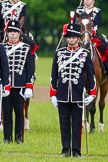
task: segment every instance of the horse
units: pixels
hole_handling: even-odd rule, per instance
[[[99,118],[98,131],[101,133],[105,132],[104,131],[104,127],[103,114],[105,106],[105,98],[107,94],[108,88],[108,80],[106,75],[103,71],[103,64],[101,60],[101,58],[97,49],[96,48],[94,42],[93,44],[91,40],[92,36],[91,32],[92,30],[93,24],[91,19],[91,15],[85,14],[83,14],[76,18],[76,23],[80,24],[81,26],[81,46],[89,50],[91,55],[91,58],[93,62],[95,73],[96,80],[97,94],[96,98],[90,105],[86,107],[86,114],[88,130],[89,133],[93,133],[95,128],[95,120],[94,120],[96,109],[96,105],[97,97],[99,93],[99,89],[100,90],[99,101],[98,106],[99,104]],[[90,111],[91,121],[89,126],[89,124],[89,113]]]
[[[37,51],[38,47],[38,46],[35,41],[34,38],[34,37],[29,30],[25,30],[23,27],[22,34],[22,41],[25,43],[29,44],[31,48],[32,52],[31,50],[33,56],[34,66],[34,74],[33,78],[35,82],[36,78],[35,73],[36,64],[37,63],[35,63],[38,58],[37,54],[35,52]],[[29,126],[29,121],[28,110],[30,102],[30,98],[27,98],[24,103],[23,110],[24,108],[24,130],[29,130],[30,129]]]

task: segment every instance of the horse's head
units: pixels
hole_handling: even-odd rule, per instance
[[[77,20],[77,23],[81,25],[81,44],[83,47],[88,49],[90,45],[91,40],[90,42],[92,34],[91,33],[93,25],[93,23],[89,15],[87,14],[83,14],[79,16]]]
[[[91,32],[91,23],[89,19],[84,18],[83,20],[82,18],[81,25],[81,38],[82,46],[85,48],[89,48],[91,40],[91,35],[92,37]]]

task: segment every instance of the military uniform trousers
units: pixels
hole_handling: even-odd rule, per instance
[[[13,140],[13,130],[12,132],[13,128],[13,109],[15,113],[15,141],[20,140],[23,142],[24,138],[23,140],[24,128],[24,116],[23,112],[24,98],[19,94],[21,89],[19,88],[12,88],[9,96],[8,96],[4,98],[3,99],[3,113],[4,129],[3,131],[4,135],[4,140],[11,140],[9,141]]]
[[[64,153],[70,149],[71,147],[72,149],[72,154],[79,153],[77,154],[81,155],[81,138],[82,122],[82,108],[79,108],[77,104],[78,103],[70,103],[72,102],[67,103],[63,103],[59,102],[58,105],[59,118],[60,124],[61,135],[62,147],[63,147],[62,149],[62,153]]]

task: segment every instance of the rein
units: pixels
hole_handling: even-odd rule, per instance
[[[90,36],[91,38],[92,36],[91,32],[86,30],[87,31],[83,31],[81,34],[82,37],[85,33],[88,33]]]

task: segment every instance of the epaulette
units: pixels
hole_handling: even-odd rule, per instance
[[[61,51],[66,49],[66,47],[62,47],[58,49],[57,48],[56,52]]]
[[[84,48],[83,47],[83,51],[90,52],[88,49]]]
[[[101,9],[96,7],[95,8],[94,6],[93,11],[97,13],[101,11]]]
[[[25,5],[27,4],[21,1],[23,5]]]
[[[76,13],[80,14],[85,11],[84,10],[83,6],[82,5],[81,7],[77,7],[76,12]]]
[[[28,44],[24,42],[23,42],[25,46],[30,48],[31,46]]]

